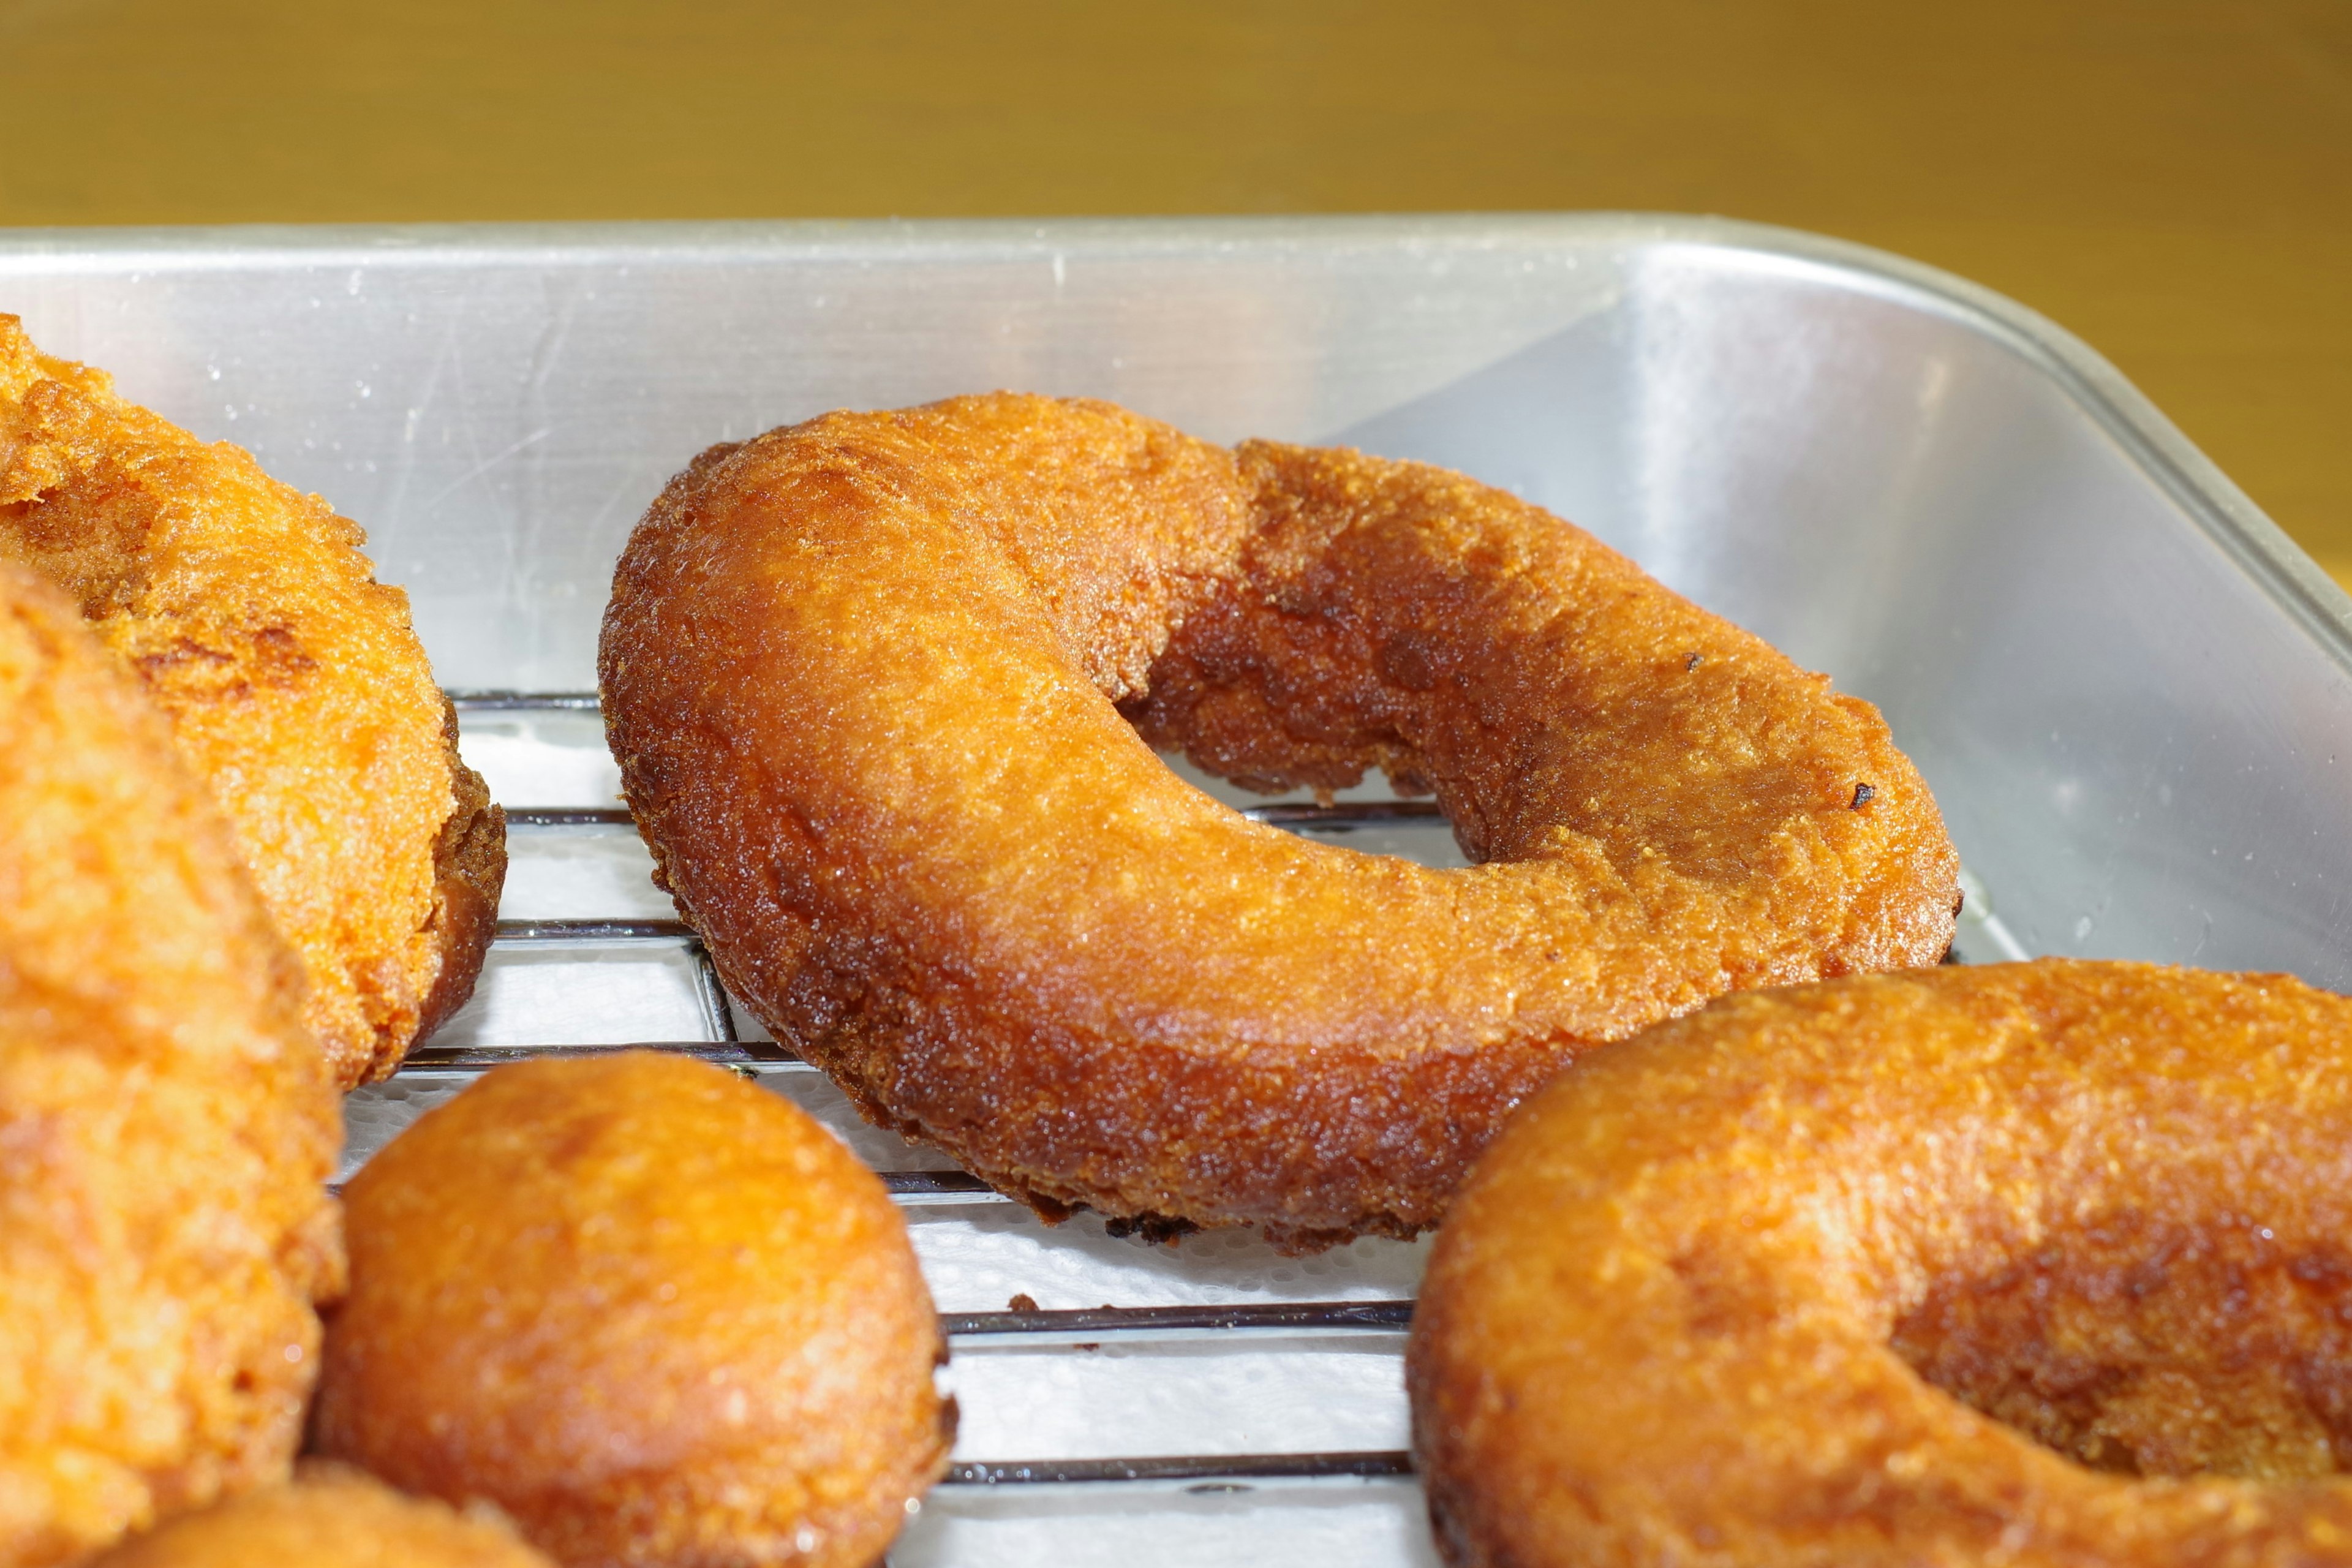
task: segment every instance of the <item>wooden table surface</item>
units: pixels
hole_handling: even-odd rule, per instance
[[[2040,309],[2105,353],[2340,580],[2352,584],[2352,0],[1974,0],[1965,6],[1864,0],[1664,0],[1467,5],[1203,0],[1180,6],[1024,0],[819,6],[772,0],[404,0],[400,5],[302,0],[0,0],[0,225],[1617,208],[1713,212],[1827,232],[1927,259]]]

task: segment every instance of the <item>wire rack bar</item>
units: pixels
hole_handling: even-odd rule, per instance
[[[1401,1332],[1409,1328],[1414,1303],[1409,1300],[1225,1304],[941,1314],[942,1330],[951,1338],[965,1339],[1087,1336],[1202,1331],[1251,1331],[1274,1332],[1370,1331]]]
[[[715,1041],[734,1042],[740,1037],[730,1001],[707,948],[698,939],[690,947],[697,999],[706,1031]]]
[[[595,691],[537,692],[501,689],[448,689],[444,693],[457,711],[541,711],[600,712],[600,699]]]
[[[1256,1481],[1366,1479],[1409,1477],[1414,1473],[1408,1452],[1378,1450],[1298,1454],[1197,1456],[1018,1461],[970,1461],[950,1465],[941,1485],[987,1488],[1010,1485],[1094,1485],[1108,1483],[1232,1483],[1236,1485]]]
[[[677,920],[648,918],[645,919],[586,919],[500,920],[496,923],[494,942],[504,944],[526,944],[619,942],[677,942],[696,940],[691,927]]]
[[[961,1202],[1010,1203],[1014,1201],[977,1177],[961,1170],[906,1171],[877,1173],[892,1196],[902,1203],[929,1200],[950,1200]]]
[[[625,807],[505,807],[504,814],[508,827],[560,827],[614,826],[634,826],[633,816]]]
[[[1444,821],[1444,815],[1435,802],[1427,800],[1396,800],[1337,803],[1328,805],[1305,803],[1279,803],[1239,807],[1240,814],[1250,820],[1280,827],[1342,828],[1400,821]]]
[[[787,1047],[770,1041],[701,1040],[560,1045],[545,1044],[419,1047],[411,1051],[395,1075],[450,1071],[478,1072],[512,1062],[549,1056],[588,1056],[631,1051],[651,1051],[684,1056],[722,1066],[814,1072],[817,1070]]]

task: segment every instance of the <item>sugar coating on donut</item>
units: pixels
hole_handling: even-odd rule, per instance
[[[1417,1457],[1441,1545],[1454,1564],[1949,1563],[2352,1563],[2352,1003],[2282,976],[2221,974],[2135,964],[2049,961],[1875,976],[1727,998],[1579,1064],[1525,1107],[1467,1182],[1434,1247],[1408,1353]]]
[[[316,1447],[420,1494],[496,1505],[539,1547],[565,1563],[783,1563],[862,1568],[877,1560],[944,1465],[954,1416],[932,1385],[945,1346],[903,1224],[879,1181],[831,1134],[787,1101],[721,1069],[676,1057],[631,1052],[504,1066],[411,1126],[362,1169],[344,1194],[352,1284],[331,1320],[314,1427]]]
[[[1050,1216],[1083,1205],[1150,1231],[1253,1224],[1286,1247],[1424,1229],[1509,1108],[1577,1053],[1736,988],[1937,961],[1952,934],[1958,866],[1929,792],[1873,709],[1666,590],[1584,532],[1503,492],[1426,466],[1256,442],[1234,453],[1108,405],[998,394],[885,414],[836,414],[704,455],[648,511],[618,565],[599,664],[608,730],[632,808],[667,886],[739,997],[842,1084],[869,1117],[937,1145]],[[1255,825],[1177,779],[1146,742],[1255,784],[1339,786],[1381,767],[1404,788],[1433,791],[1478,867],[1439,871]]]
[[[226,443],[208,445],[116,394],[104,372],[39,354],[13,316],[0,315],[0,557],[29,564],[65,588],[104,643],[170,718],[181,750],[223,810],[272,916],[305,961],[309,1018],[345,1087],[390,1073],[412,1042],[464,1003],[488,946],[504,869],[503,822],[480,779],[457,757],[455,716],[434,681],[401,590],[374,582],[359,526],[266,475],[247,452]]]
[[[217,814],[175,752],[168,729],[89,635],[63,595],[22,568],[0,562],[0,1563],[32,1565],[75,1561],[132,1529],[286,1476],[319,1359],[314,1300],[338,1288],[341,1257],[326,1183],[341,1133],[333,1092],[301,1019],[299,965],[269,924]]]

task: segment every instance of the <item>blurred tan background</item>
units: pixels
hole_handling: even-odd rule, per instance
[[[400,5],[291,0],[0,0],[0,225],[1627,208],[1713,212],[1827,232],[1911,255],[1973,278],[2048,313],[2110,357],[2342,581],[2352,584],[2352,0],[1976,0],[1963,6],[1865,0],[1660,0],[1439,5],[1381,0],[1127,5],[1016,0],[823,5],[758,0],[410,0]]]

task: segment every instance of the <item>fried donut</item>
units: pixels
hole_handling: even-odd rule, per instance
[[[54,588],[23,569],[0,562],[0,1563],[15,1568],[75,1560],[136,1527],[287,1475],[319,1357],[313,1300],[339,1283],[340,1253],[326,1183],[341,1134],[336,1100],[301,1016],[299,966],[269,924],[216,812],[174,752],[170,734]]]
[[[418,1121],[365,1166],[346,1190],[352,1286],[331,1321],[314,1431],[320,1451],[352,1460],[408,1490],[501,1508],[535,1544],[568,1564],[806,1565],[860,1568],[877,1561],[945,1461],[954,1415],[932,1386],[945,1345],[901,1220],[879,1182],[829,1133],[791,1104],[716,1068],[641,1052],[508,1065]]]
[[[1149,1231],[1251,1223],[1294,1248],[1427,1227],[1507,1110],[1568,1059],[1727,990],[1937,961],[1953,934],[1957,864],[1930,795],[1873,709],[1664,589],[1590,536],[1510,496],[1432,467],[1258,442],[1230,452],[1105,405],[996,394],[890,414],[835,414],[702,455],[654,504],[620,559],[600,654],[604,712],[629,803],[667,886],[734,990],[772,1030],[831,1072],[870,1118],[939,1146],[1051,1218],[1082,1204]],[[1435,793],[1475,868],[1438,871],[1258,826],[1177,779],[1145,740],[1245,784],[1341,788],[1379,766],[1402,789]]]
[[[2282,976],[2220,974],[2122,963],[2046,962],[1864,978],[1727,999],[1577,1065],[1528,1105],[1476,1167],[1437,1239],[1408,1352],[1416,1452],[1440,1545],[1454,1564],[2046,1565],[2352,1564],[2352,1003]]]
[[[116,395],[104,373],[38,354],[13,316],[0,315],[0,557],[21,560],[65,586],[104,642],[170,717],[183,752],[224,809],[266,904],[309,971],[309,1019],[343,1087],[382,1077],[468,995],[492,933],[505,860],[502,816],[456,751],[457,723],[411,628],[404,594],[373,581],[359,527],[263,473],[247,452],[225,443],[210,446]]]
[[[550,1560],[522,1542],[495,1517],[464,1517],[437,1500],[406,1498],[349,1467],[310,1460],[294,1485],[265,1489],[136,1538],[97,1559],[89,1568],[554,1568]]]

